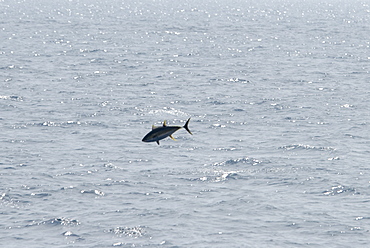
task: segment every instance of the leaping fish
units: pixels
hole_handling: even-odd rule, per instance
[[[168,126],[166,125],[166,121],[163,122],[163,126],[160,127],[152,126],[152,131],[151,131],[141,140],[144,142],[152,142],[156,141],[159,146],[159,140],[161,140],[167,137],[169,137],[174,140],[176,141],[176,140],[172,135],[173,133],[182,128],[184,128],[192,135],[191,131],[189,130],[188,126],[190,119],[191,118],[189,118],[186,123],[183,127],[179,126]]]

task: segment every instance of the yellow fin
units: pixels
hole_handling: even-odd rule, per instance
[[[152,125],[152,130],[157,128],[157,126]]]
[[[169,136],[172,140],[177,141],[171,134],[170,136]]]
[[[164,128],[166,125],[166,120],[164,120],[163,125]]]

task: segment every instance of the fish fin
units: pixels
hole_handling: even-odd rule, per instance
[[[184,126],[184,127],[192,136],[192,132],[189,130],[188,125],[191,118],[189,118]]]
[[[171,134],[170,136],[169,136],[172,140],[177,141]]]
[[[157,144],[160,145],[159,141],[156,141]]]
[[[164,127],[168,126],[166,124],[166,120],[164,120],[163,124],[163,128]]]
[[[157,128],[157,126],[152,125],[152,130]]]

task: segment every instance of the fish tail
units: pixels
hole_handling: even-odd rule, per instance
[[[192,132],[189,130],[188,125],[191,118],[189,118],[184,126],[184,127],[192,136]]]

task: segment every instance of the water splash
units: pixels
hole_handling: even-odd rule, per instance
[[[61,217],[59,218],[54,218],[38,222],[33,221],[32,223],[27,225],[27,226],[31,226],[48,225],[57,225],[70,226],[74,226],[82,224],[78,221],[79,220],[67,218]]]
[[[256,166],[254,165],[259,165],[264,162],[257,159],[246,157],[244,158],[230,159],[225,161],[219,162],[215,162],[217,163],[212,164],[212,166],[221,166],[238,165],[243,165],[248,164],[246,165],[251,165]]]
[[[280,149],[291,150],[309,150],[326,151],[332,151],[336,149],[332,147],[329,147],[315,146],[300,144],[295,144],[291,145],[288,145],[280,147],[279,147]]]
[[[144,229],[140,226],[136,226],[134,227],[116,227],[108,230],[108,232],[115,233],[113,234],[120,235],[124,235],[130,237],[140,237],[144,235]]]
[[[358,193],[355,188],[353,188],[345,186],[338,184],[339,185],[332,186],[331,189],[324,191],[323,194],[328,196],[332,196],[346,193],[349,194],[358,194]]]

